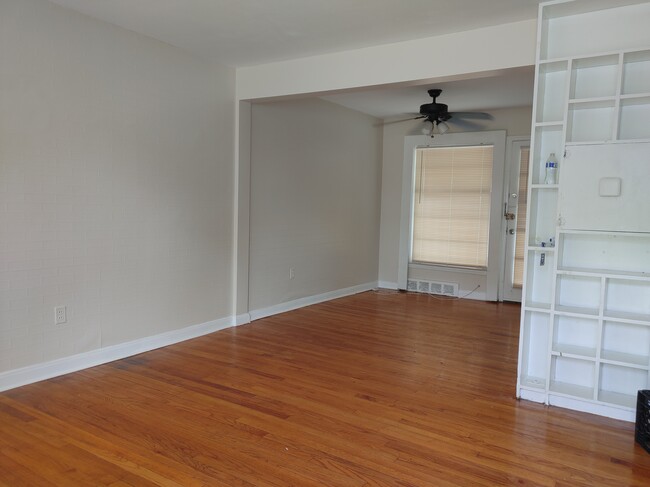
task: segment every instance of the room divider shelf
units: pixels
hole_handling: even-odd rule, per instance
[[[627,152],[625,144],[650,140],[650,30],[636,20],[650,16],[650,2],[589,0],[553,0],[540,5],[535,98],[533,105],[531,157],[528,186],[528,233],[525,258],[519,365],[518,396],[555,405],[560,397],[562,405],[632,420],[636,389],[650,387],[650,234],[585,230],[585,222],[565,230],[563,212],[567,184],[576,184],[569,169],[563,178],[563,168],[591,149],[579,146],[602,144]],[[559,161],[557,184],[545,185],[545,162],[552,152]],[[625,221],[628,216],[619,214],[616,221]],[[552,238],[555,246],[548,246]]]

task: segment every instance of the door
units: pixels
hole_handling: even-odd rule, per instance
[[[505,248],[504,267],[502,285],[502,300],[509,301],[521,302],[523,281],[526,234],[527,192],[530,151],[530,139],[521,137],[509,137],[507,144],[506,181],[503,208],[503,213],[505,233]]]

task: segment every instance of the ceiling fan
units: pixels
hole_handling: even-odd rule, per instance
[[[401,122],[409,120],[421,119],[425,122],[430,122],[431,125],[423,128],[423,133],[429,134],[433,137],[434,128],[438,128],[438,133],[443,134],[449,130],[448,120],[452,124],[462,125],[466,128],[478,128],[479,126],[463,119],[473,119],[492,120],[493,116],[487,113],[479,112],[449,112],[447,104],[437,102],[437,98],[441,95],[442,89],[429,89],[428,94],[433,98],[433,102],[421,105],[419,111],[419,116],[386,123],[388,124]]]

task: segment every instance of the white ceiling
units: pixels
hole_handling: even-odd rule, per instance
[[[432,36],[521,20],[535,18],[540,0],[50,0],[58,4],[190,51],[197,55],[214,59],[226,64],[239,66],[256,64]]]
[[[492,76],[454,81],[441,82],[419,86],[413,86],[398,88],[388,88],[322,96],[321,98],[379,118],[387,118],[417,114],[420,105],[432,102],[426,90],[438,87],[444,91],[437,101],[448,105],[450,111],[489,111],[493,109],[530,106],[533,100],[534,68],[532,67],[504,70]]]

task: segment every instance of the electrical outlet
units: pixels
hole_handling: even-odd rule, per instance
[[[294,269],[293,267],[289,269],[289,279],[291,280],[295,278],[295,274]]]
[[[55,325],[63,324],[67,322],[67,318],[66,307],[64,306],[58,306],[60,307],[55,307]]]

